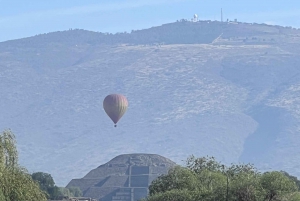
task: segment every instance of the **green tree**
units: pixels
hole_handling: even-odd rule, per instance
[[[197,186],[198,186],[199,191],[202,192],[206,200],[221,200],[225,197],[226,183],[226,176],[219,171],[211,171],[207,169],[203,170],[197,174],[198,182]]]
[[[231,166],[227,167],[224,165],[222,165],[222,171],[223,173],[226,177],[226,193],[224,199],[224,200],[228,201],[231,200],[246,201],[250,201],[259,199],[260,194],[258,189],[260,189],[259,182],[260,174],[254,166],[250,164],[231,164]]]
[[[82,195],[82,194],[81,190],[77,187],[72,187],[68,188],[62,187],[56,187],[55,185],[57,192],[50,198],[53,199],[60,199],[64,197],[68,197],[66,198],[73,197],[81,197]]]
[[[46,200],[46,196],[40,189],[38,184],[32,179],[30,175],[25,168],[20,167],[18,164],[18,155],[16,146],[16,142],[14,134],[9,130],[4,130],[0,135],[0,200],[7,201],[21,201],[26,200],[37,201],[41,201]]]
[[[34,180],[38,182],[41,189],[47,192],[49,188],[50,188],[54,187],[55,183],[51,175],[47,173],[40,172],[36,172],[31,175],[33,180]]]
[[[294,192],[290,194],[289,194],[285,196],[284,196],[283,200],[288,201],[299,201],[300,199],[300,192]]]
[[[216,200],[222,200],[224,197],[224,191],[226,183],[226,176],[222,173],[221,168],[222,166],[216,162],[213,158],[205,158],[197,159],[194,161],[189,157],[188,162],[188,167],[182,167],[178,166],[170,170],[167,175],[163,175],[158,178],[152,182],[149,188],[149,193],[150,197],[147,198],[150,200]]]
[[[53,199],[59,198],[58,197],[60,194],[59,187],[55,186],[48,189],[48,195],[47,193],[48,197],[48,198]]]
[[[159,177],[155,180],[152,183],[149,188],[149,194],[152,195],[159,193],[163,193],[173,189],[183,189],[196,190],[196,186],[197,180],[196,175],[192,173],[189,169],[178,166],[174,168],[169,170],[168,174],[167,175],[163,175]]]
[[[151,196],[143,200],[152,201],[187,201],[204,200],[200,197],[204,194],[202,194],[197,191],[190,191],[187,189],[173,189],[162,193],[158,193]]]
[[[260,182],[260,175],[258,174],[249,173],[245,172],[242,172],[238,174],[231,178],[230,189],[230,197],[238,201],[251,201],[262,200],[261,187],[259,180]]]
[[[79,187],[68,187],[68,188],[70,192],[73,197],[81,197],[83,194]]]
[[[18,158],[18,154],[16,146],[16,142],[14,134],[9,130],[4,130],[0,135],[0,168],[11,167],[16,167],[17,165]]]
[[[186,163],[188,168],[194,172],[198,174],[200,181],[200,186],[208,188],[206,190],[213,194],[213,199],[226,200],[226,201],[231,200],[254,200],[258,199],[260,195],[258,190],[259,188],[259,173],[253,165],[249,164],[232,164],[228,167],[221,163],[216,161],[214,157],[205,157],[197,158],[193,155],[187,159]],[[212,176],[215,176],[214,180]]]
[[[263,191],[265,195],[265,200],[270,201],[276,200],[282,198],[295,192],[299,189],[298,188],[295,182],[288,177],[283,174],[283,173],[275,171],[271,172],[267,172],[262,175],[261,178],[260,182],[263,189]]]
[[[72,195],[68,188],[63,187],[59,187],[59,193],[58,194],[59,196],[72,197]]]
[[[80,188],[76,187],[68,187],[70,188],[58,187],[56,186],[54,180],[50,174],[42,172],[36,172],[31,175],[32,179],[36,181],[39,185],[41,190],[42,190],[47,194],[47,198],[50,199],[57,199],[61,197],[81,197],[82,195]]]
[[[281,171],[281,173],[288,177],[295,182],[298,188],[299,191],[300,189],[300,180],[298,180],[298,178],[294,176],[293,176],[288,173],[284,171]]]
[[[59,189],[56,185],[55,187],[55,183],[51,175],[51,174],[46,173],[42,172],[36,172],[31,175],[32,179],[38,182],[40,189],[44,191],[47,195],[47,198],[54,199],[59,195]]]
[[[251,164],[232,164],[228,167],[218,162],[212,157],[208,157],[196,158],[193,156],[187,159],[187,167],[182,167],[178,166],[170,170],[167,175],[162,175],[152,182],[149,188],[149,196],[145,199],[148,201],[193,201],[197,200],[206,201],[275,201],[299,201],[300,195],[295,180],[295,178],[289,177],[280,172],[269,172],[262,174]]]
[[[200,173],[202,170],[217,171],[221,171],[224,169],[224,165],[223,165],[219,162],[216,161],[214,157],[205,157],[197,158],[193,155],[189,157],[188,157],[186,161],[186,164],[187,168],[191,170],[196,173]]]

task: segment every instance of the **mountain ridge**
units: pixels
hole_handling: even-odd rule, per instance
[[[108,45],[121,44],[130,44],[134,45],[163,43],[164,44],[209,44],[220,36],[225,39],[237,37],[243,37],[244,42],[248,42],[257,43],[259,38],[248,38],[254,35],[261,37],[265,35],[278,36],[279,34],[284,35],[295,35],[298,37],[300,33],[299,29],[291,27],[285,27],[277,25],[271,25],[254,23],[236,22],[228,21],[230,22],[224,22],[207,20],[194,22],[182,19],[182,20],[153,27],[147,29],[137,30],[133,30],[129,33],[125,32],[118,32],[114,34],[106,32],[105,33],[85,30],[81,29],[72,29],[61,31],[46,33],[24,38],[0,42],[0,46],[9,43],[22,45],[23,44],[30,45],[32,39],[40,44],[44,45],[45,42],[58,43],[62,42],[67,43],[81,42],[92,44],[104,44]],[[204,36],[208,37],[207,40],[199,39],[200,36]],[[275,42],[274,37],[273,40],[267,42]],[[177,32],[181,32],[181,37]],[[260,41],[261,44],[264,41]]]
[[[168,158],[180,164],[191,154],[198,156],[211,155],[225,163],[238,162],[252,162],[263,170],[268,168],[283,169],[295,175],[300,175],[298,168],[299,126],[300,119],[298,105],[299,81],[299,29],[252,24],[203,21],[197,23],[181,21],[151,29],[156,36],[168,29],[170,33],[175,29],[181,30],[173,33],[172,41],[178,40],[178,44],[162,40],[155,41],[146,35],[139,44],[120,42],[117,37],[110,43],[92,41],[88,42],[89,35],[78,37],[76,30],[56,33],[55,37],[41,36],[0,43],[0,74],[1,80],[0,91],[1,129],[11,128],[17,137],[21,165],[27,167],[31,172],[42,171],[51,173],[58,185],[65,185],[73,178],[83,177],[88,171],[117,155],[138,152],[158,154]],[[115,92],[124,94],[129,102],[128,110],[116,129],[103,110],[102,101],[106,95]],[[217,30],[215,35],[204,43],[183,43],[193,30],[201,35],[209,35],[209,30]],[[273,135],[272,125],[276,125],[276,135]],[[230,31],[220,33],[218,27]],[[75,37],[66,37],[73,32]],[[254,30],[246,31],[245,26]]]

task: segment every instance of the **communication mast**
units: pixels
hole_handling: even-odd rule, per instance
[[[223,16],[222,7],[221,10],[221,22],[223,22]]]

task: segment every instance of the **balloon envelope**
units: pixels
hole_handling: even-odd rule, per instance
[[[125,113],[127,109],[128,105],[128,101],[127,101],[126,97],[120,94],[111,94],[107,96],[106,96],[103,102],[103,107],[106,113],[116,125],[117,121],[118,122]]]

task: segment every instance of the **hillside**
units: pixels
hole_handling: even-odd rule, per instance
[[[300,30],[286,27],[229,22],[225,23],[208,21],[192,22],[181,21],[130,33],[109,34],[78,30],[72,30],[39,35],[32,37],[0,43],[0,75],[1,79],[0,122],[0,129],[11,128],[17,137],[21,163],[32,172],[39,171],[51,173],[58,185],[65,185],[73,178],[81,178],[89,171],[119,154],[130,153],[149,153],[162,155],[180,164],[191,154],[199,156],[212,155],[223,162],[228,163],[240,161],[251,162],[263,169],[273,168],[285,170],[300,177],[299,162],[299,123],[300,119],[299,104],[300,81],[299,56]],[[102,108],[102,101],[106,95],[115,92],[126,95],[129,102],[129,108],[116,129]]]

